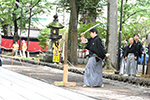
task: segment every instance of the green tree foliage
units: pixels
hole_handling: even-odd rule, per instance
[[[11,12],[13,12],[13,7],[15,0],[1,0],[0,3],[0,27],[2,27],[3,31],[1,31],[5,34],[3,35],[7,35],[7,28],[8,24],[12,24],[12,17],[10,13]]]
[[[99,23],[101,24],[99,25],[96,27],[95,27],[98,31],[98,35],[101,39],[105,39],[106,37],[107,32],[105,31],[107,31],[106,28],[106,23],[104,23],[96,22],[97,25]],[[79,35],[79,38],[81,33],[86,31],[88,29],[95,25],[95,24],[94,24],[91,22],[87,24],[82,23],[80,24],[80,28],[78,28],[78,37]],[[86,44],[81,44],[81,39],[78,39],[78,48],[81,49],[84,47],[85,47]],[[87,32],[85,35],[86,38],[90,38],[91,36],[90,37],[90,32]]]
[[[143,40],[146,36],[146,34],[150,33],[150,26],[149,28],[150,24],[150,20],[149,19],[147,20],[143,20],[139,22],[132,22],[128,25],[124,25],[123,28],[123,33],[122,38],[125,39],[125,38],[128,39],[131,37],[133,37],[134,34],[137,33],[139,34],[140,38],[139,38],[141,42],[144,42],[144,40]]]
[[[150,1],[148,0],[124,0],[123,11],[123,31],[122,29],[123,34],[122,35],[122,39],[126,39],[124,38],[130,39],[128,38],[133,37],[134,34],[137,33],[140,35],[140,39],[141,41],[143,37],[144,39],[147,33],[148,34],[150,29],[149,26],[150,20],[149,22],[150,18]],[[121,7],[121,3],[119,0],[118,2],[118,10],[119,12]],[[120,16],[117,18],[119,18],[118,20],[120,21]]]
[[[94,28],[97,28],[98,32],[98,36],[102,37],[100,38],[102,39],[106,38],[106,30],[107,32],[106,28],[106,24],[104,23],[96,22],[97,25],[99,23],[101,24]],[[80,28],[78,28],[78,34],[80,37],[80,34],[90,28],[96,24],[94,24],[93,24],[92,22],[87,24],[82,23],[80,24]],[[85,36],[86,38],[90,38],[90,34],[88,33],[86,33]]]
[[[39,36],[38,37],[39,43],[39,47],[40,45],[42,49],[46,50],[46,47],[48,47],[48,41],[49,43],[48,35],[50,32],[51,31],[47,28],[43,29],[42,29]]]
[[[107,4],[107,0],[75,0],[76,2],[77,16],[77,18],[79,14],[83,14],[86,13],[86,19],[90,21],[92,18],[96,19],[97,17],[98,16],[102,14],[103,6]],[[70,10],[69,3],[71,2],[68,0],[55,0],[60,3],[57,3],[66,9],[69,10]],[[82,23],[84,20],[81,20]]]
[[[132,21],[136,21],[137,19],[137,17],[147,17],[150,7],[150,1],[148,0],[124,0],[123,9],[123,24],[127,24]],[[120,11],[121,7],[121,3],[119,0],[118,3],[119,7],[118,5],[118,11]]]
[[[32,0],[32,4],[31,5],[31,0],[2,0],[0,3],[0,22],[2,27],[4,31],[5,29],[3,28],[7,28],[8,27],[3,27],[4,26],[8,25],[9,24],[14,27],[14,34],[15,32],[14,37],[15,39],[14,40],[16,41],[18,37],[18,29],[19,29],[21,25],[20,26],[21,12],[21,7],[20,7],[15,3],[16,1],[20,3],[19,4],[23,6],[23,18],[22,22],[23,28],[28,28],[26,27],[27,25],[29,20],[28,15],[29,17],[30,10],[28,9],[32,9],[31,17],[33,17],[33,15],[36,19],[38,17],[35,15],[40,15],[45,14],[43,13],[49,14],[49,13],[52,8],[51,3],[47,0]]]

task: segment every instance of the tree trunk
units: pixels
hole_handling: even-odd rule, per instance
[[[13,35],[11,33],[11,25],[8,25],[7,28],[7,35],[9,36]]]
[[[77,26],[77,12],[76,7],[75,0],[70,0],[71,15],[71,49],[70,56],[70,60],[72,64],[77,65],[78,64],[77,59],[77,49],[78,41]]]
[[[14,44],[17,40],[18,41],[19,36],[18,35],[18,27],[16,18],[16,14],[13,14],[13,18],[14,28],[14,33],[13,42]]]
[[[93,12],[89,12],[88,15],[88,17],[85,23],[87,24],[92,22],[92,24],[96,24],[96,18],[97,18],[96,14],[93,14]],[[96,9],[91,10],[95,12],[96,12]]]
[[[68,37],[68,59],[70,62],[70,58],[71,48],[71,11],[70,13],[70,17],[69,24]]]
[[[13,19],[14,29],[14,33],[13,42],[14,44],[17,40],[18,41],[19,36],[18,35],[18,30],[17,19],[17,15],[13,13]],[[14,11],[18,9],[18,5],[16,3],[16,8],[15,6]],[[19,0],[17,0],[15,1],[19,2]]]
[[[118,10],[117,6],[118,2],[118,0],[108,0],[108,14],[107,18],[108,16],[107,21],[107,39],[106,43],[107,47],[107,52],[110,53],[110,56],[107,60],[107,64],[109,64],[105,67],[113,69],[114,66],[115,68],[117,64],[116,59],[117,43],[117,33],[118,25],[117,27],[118,13],[117,15]]]
[[[11,34],[10,25],[9,24],[5,25],[2,24],[2,28],[3,30],[4,36],[10,36]]]
[[[18,29],[17,20],[15,18],[14,23],[14,33],[13,42],[14,44],[17,40],[18,41],[19,36],[18,35]],[[15,14],[14,16],[16,16]]]
[[[4,35],[4,36],[8,36],[8,25],[3,25],[2,23],[2,27]]]
[[[89,17],[85,20],[85,24],[91,23],[92,21],[92,24],[96,24],[96,17],[89,15],[88,14]]]

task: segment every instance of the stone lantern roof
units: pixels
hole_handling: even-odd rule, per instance
[[[52,22],[46,27],[49,28],[55,28],[60,29],[64,28],[64,26],[58,22],[58,15],[56,15],[58,14],[54,15],[54,19],[53,22]]]

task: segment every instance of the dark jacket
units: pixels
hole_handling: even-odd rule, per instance
[[[129,46],[131,45],[128,45],[126,51],[125,50],[125,55],[123,56],[127,57],[129,53],[133,53],[135,56],[138,56],[137,45],[133,43],[131,47]]]
[[[99,57],[102,59],[106,58],[105,57],[106,52],[107,53],[103,45],[102,44],[100,37],[96,36],[95,38],[89,38],[88,41],[87,46],[85,48],[89,50],[93,53],[94,53]]]
[[[137,43],[136,43],[134,39],[134,44],[135,44],[137,45],[138,57],[141,57],[142,55],[142,53],[144,49],[141,43],[140,42],[139,40]]]
[[[124,45],[122,48],[122,53],[123,55],[121,56],[125,57],[125,52],[127,49],[128,45]]]

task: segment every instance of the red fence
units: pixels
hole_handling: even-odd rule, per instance
[[[13,47],[13,39],[9,38],[2,38],[1,41],[1,48],[10,49],[14,48]],[[47,51],[43,49],[39,46],[39,41],[29,41],[29,49],[28,50],[32,52],[36,52],[40,50],[41,51]],[[21,51],[22,49],[22,39],[21,41]],[[27,45],[27,41],[25,39],[25,41]],[[17,42],[19,45],[19,40]],[[48,49],[47,47],[46,49]]]

